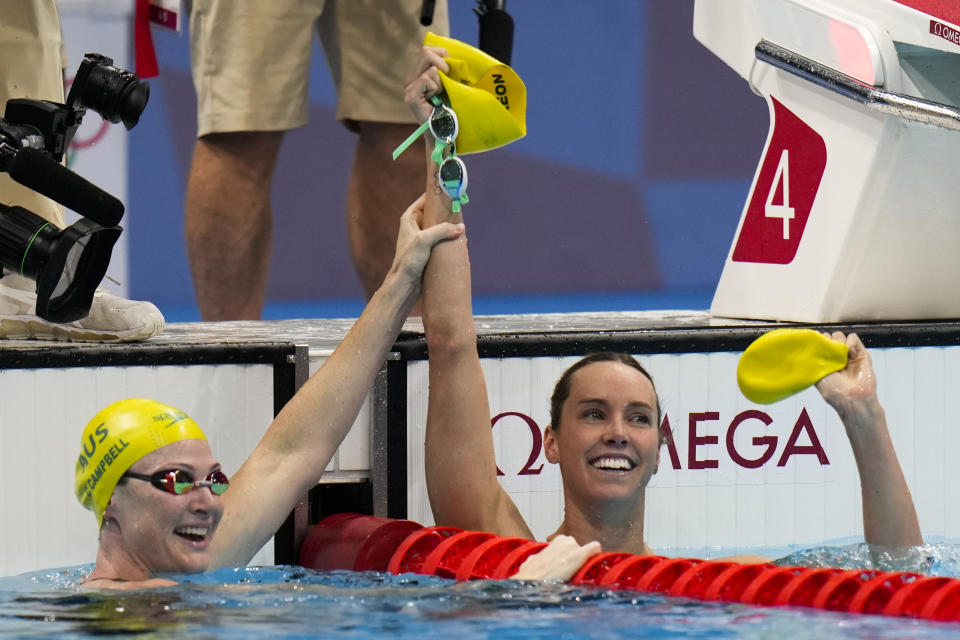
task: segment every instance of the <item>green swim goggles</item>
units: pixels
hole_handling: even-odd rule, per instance
[[[444,103],[439,94],[429,98],[434,107],[433,112],[418,129],[394,150],[392,159],[396,160],[416,139],[429,130],[435,138],[435,146],[430,158],[439,165],[438,177],[441,188],[451,199],[453,213],[460,213],[462,205],[470,202],[466,193],[467,183],[467,173],[465,164],[457,157],[455,140],[459,131],[459,122],[455,111]]]
[[[429,129],[435,139],[435,147],[431,157],[434,162],[440,163],[443,158],[443,152],[446,146],[455,144],[455,139],[459,131],[459,122],[456,114],[450,107],[445,104],[439,95],[435,95],[429,99],[434,106],[433,114],[392,152],[394,161],[424,133]]]
[[[439,166],[438,175],[438,181],[441,188],[451,199],[453,213],[460,213],[461,205],[469,203],[469,199],[466,193],[468,178],[466,166],[459,157],[452,155],[445,158]]]

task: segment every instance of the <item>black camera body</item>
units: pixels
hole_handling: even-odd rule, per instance
[[[5,143],[19,150],[25,148],[40,148],[57,160],[61,161],[81,122],[87,108],[92,109],[111,123],[122,122],[128,130],[137,124],[149,97],[149,85],[131,72],[113,67],[113,59],[96,53],[88,53],[84,57],[76,74],[65,104],[42,100],[24,99],[11,99],[6,104],[4,116],[0,121],[0,144]]]
[[[0,143],[8,143],[18,151],[27,148],[35,148],[45,151],[57,161],[61,161],[82,120],[83,112],[70,109],[64,105],[48,101],[28,99],[12,99],[7,102],[4,117],[0,122]]]
[[[0,203],[0,266],[33,279],[37,286],[36,314],[53,322],[69,322],[87,316],[96,290],[108,267],[113,246],[122,231],[118,224],[124,212],[123,203],[60,164],[89,107],[111,123],[122,122],[128,130],[136,125],[149,97],[149,85],[130,72],[113,67],[113,59],[97,54],[85,54],[64,104],[26,98],[8,100],[0,126],[0,171],[7,172],[12,179],[74,210],[83,217],[63,231],[25,208]]]
[[[149,97],[149,84],[139,79],[134,73],[114,67],[112,58],[94,53],[88,53],[81,62],[66,100],[67,106],[75,110],[91,108],[112,124],[121,122],[128,131],[136,125]]]

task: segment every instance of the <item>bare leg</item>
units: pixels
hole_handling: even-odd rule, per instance
[[[396,243],[400,213],[423,192],[423,158],[424,148],[422,138],[394,162],[391,153],[411,132],[415,127],[405,124],[361,122],[347,195],[347,225],[351,255],[368,300],[380,285],[391,265]],[[413,313],[419,315],[419,303]]]
[[[211,134],[196,140],[187,188],[185,211],[186,242],[197,301],[203,321],[259,319],[263,306],[272,242],[272,219],[270,205],[271,182],[283,131],[270,132],[246,132]]]

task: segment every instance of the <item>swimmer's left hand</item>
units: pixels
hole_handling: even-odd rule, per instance
[[[425,193],[410,205],[401,217],[395,256],[390,273],[402,274],[416,282],[418,290],[422,274],[433,249],[437,244],[459,238],[464,232],[465,228],[462,223],[457,224],[446,222],[437,224],[425,229],[422,229],[425,197]]]
[[[434,110],[433,104],[428,100],[434,95],[441,92],[443,88],[438,71],[449,72],[449,65],[443,58],[448,55],[446,49],[439,47],[423,46],[414,71],[406,80],[404,98],[406,103],[416,118],[418,123],[422,123],[428,119]]]
[[[569,580],[587,560],[601,551],[601,543],[594,541],[581,546],[573,537],[560,534],[554,537],[543,550],[527,558],[521,565],[519,571],[510,579],[525,580]]]
[[[845,335],[840,331],[829,334],[824,331],[824,335],[835,341],[847,344],[849,348],[846,367],[828,375],[816,383],[816,387],[826,401],[843,417],[854,409],[854,405],[865,401],[876,402],[876,378],[869,353],[856,333]]]

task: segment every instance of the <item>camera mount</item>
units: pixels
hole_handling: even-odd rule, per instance
[[[54,322],[69,322],[85,317],[89,312],[95,291],[106,272],[114,245],[123,230],[118,224],[124,213],[123,203],[63,166],[61,162],[89,107],[111,123],[122,122],[127,130],[136,125],[149,97],[149,85],[130,72],[114,67],[112,58],[89,52],[81,62],[65,104],[45,100],[19,99],[8,100],[0,124],[0,171],[6,172],[16,181],[74,210],[83,218],[63,230],[23,207],[0,204],[0,266],[35,280],[37,287],[36,315]]]

